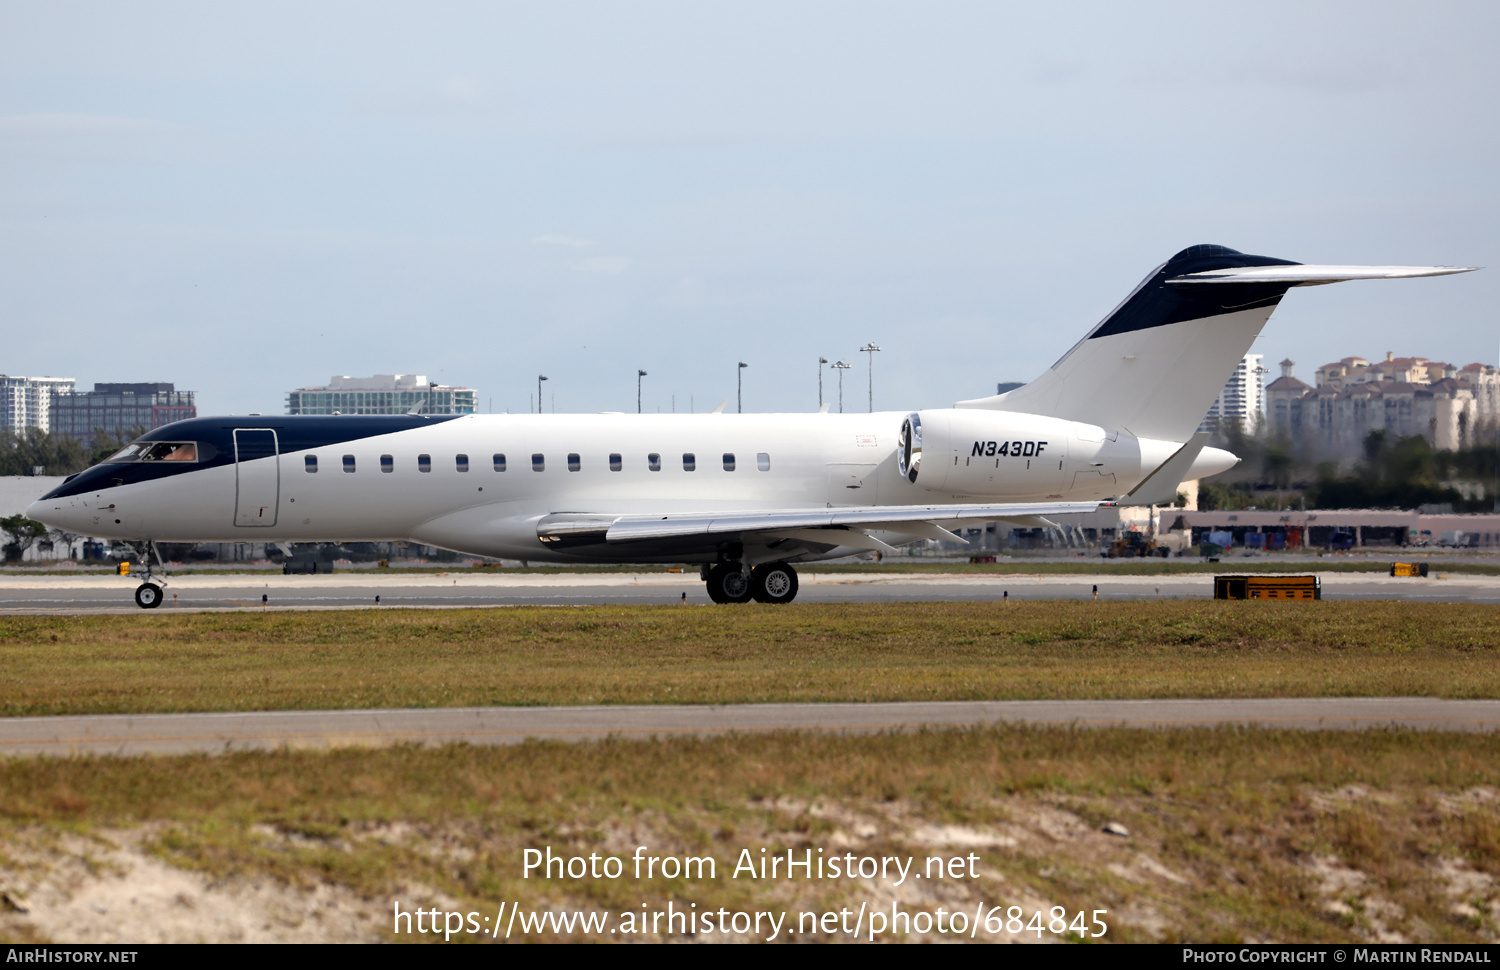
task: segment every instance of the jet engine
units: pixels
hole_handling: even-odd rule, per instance
[[[904,418],[898,440],[897,468],[906,481],[925,490],[953,495],[1002,498],[1090,500],[1122,497],[1180,450],[1184,443],[1143,438],[1089,424],[1033,414],[977,409],[945,409],[914,412]],[[1223,472],[1238,460],[1220,449],[1203,448],[1182,472],[1181,482]]]

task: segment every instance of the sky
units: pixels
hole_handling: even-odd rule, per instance
[[[1173,252],[1203,242],[1302,262],[1490,266],[1479,274],[1293,289],[1253,348],[1271,366],[1289,356],[1303,379],[1338,357],[1424,356],[1461,365],[1500,355],[1500,221],[1497,206],[1500,5],[1489,3],[1066,4],[809,2],[699,3],[15,3],[0,4],[0,373],[172,383],[197,393],[200,413],[282,412],[287,391],[343,374],[410,373],[477,389],[480,410],[527,412],[544,373],[547,411],[632,410],[639,369],[645,410],[734,409],[741,361],[745,411],[815,411],[820,357],[844,361],[844,409],[900,410],[947,405],[1041,373]],[[823,367],[824,396],[837,410],[837,377]]]

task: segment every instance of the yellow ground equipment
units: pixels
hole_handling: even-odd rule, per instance
[[[1215,599],[1264,599],[1271,600],[1302,599],[1321,600],[1321,579],[1316,575],[1298,576],[1226,576],[1215,576]]]
[[[1427,577],[1429,573],[1429,563],[1401,563],[1392,563],[1390,575],[1394,577]]]

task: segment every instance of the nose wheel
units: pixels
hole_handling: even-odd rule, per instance
[[[135,590],[135,600],[138,606],[144,609],[153,609],[159,606],[164,598],[163,588],[166,584],[166,567],[154,540],[148,540],[140,551],[140,557],[145,569],[144,582]],[[152,565],[153,557],[161,574],[160,580],[154,577]]]
[[[141,583],[135,592],[135,600],[138,606],[144,609],[153,609],[159,606],[164,597],[162,587],[151,582]]]

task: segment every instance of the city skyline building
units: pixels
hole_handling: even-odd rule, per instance
[[[0,427],[18,432],[32,427],[45,431],[51,430],[51,411],[53,399],[57,394],[72,391],[75,386],[75,378],[34,377],[0,375]]]
[[[51,406],[51,432],[87,442],[101,433],[118,438],[132,438],[138,433],[197,416],[194,391],[177,391],[172,382],[96,382],[92,391],[71,390],[53,395]]]
[[[1422,436],[1436,449],[1459,449],[1490,440],[1500,428],[1500,368],[1475,362],[1462,368],[1421,357],[1397,357],[1389,351],[1382,361],[1349,356],[1316,369],[1314,387],[1294,377],[1292,359],[1281,361],[1282,376],[1266,388],[1271,433],[1294,443],[1314,446],[1331,456],[1357,457],[1369,432],[1384,431],[1400,437]]]
[[[1227,430],[1232,425],[1247,434],[1255,433],[1265,412],[1265,394],[1262,378],[1267,371],[1262,365],[1264,354],[1246,354],[1241,360],[1200,424],[1199,431],[1215,432]]]
[[[287,392],[286,413],[290,415],[373,414],[407,414],[420,407],[419,413],[436,414],[475,414],[476,390],[469,388],[437,384],[429,381],[425,375],[405,374],[378,374],[368,377],[332,376],[327,386],[303,388]]]

